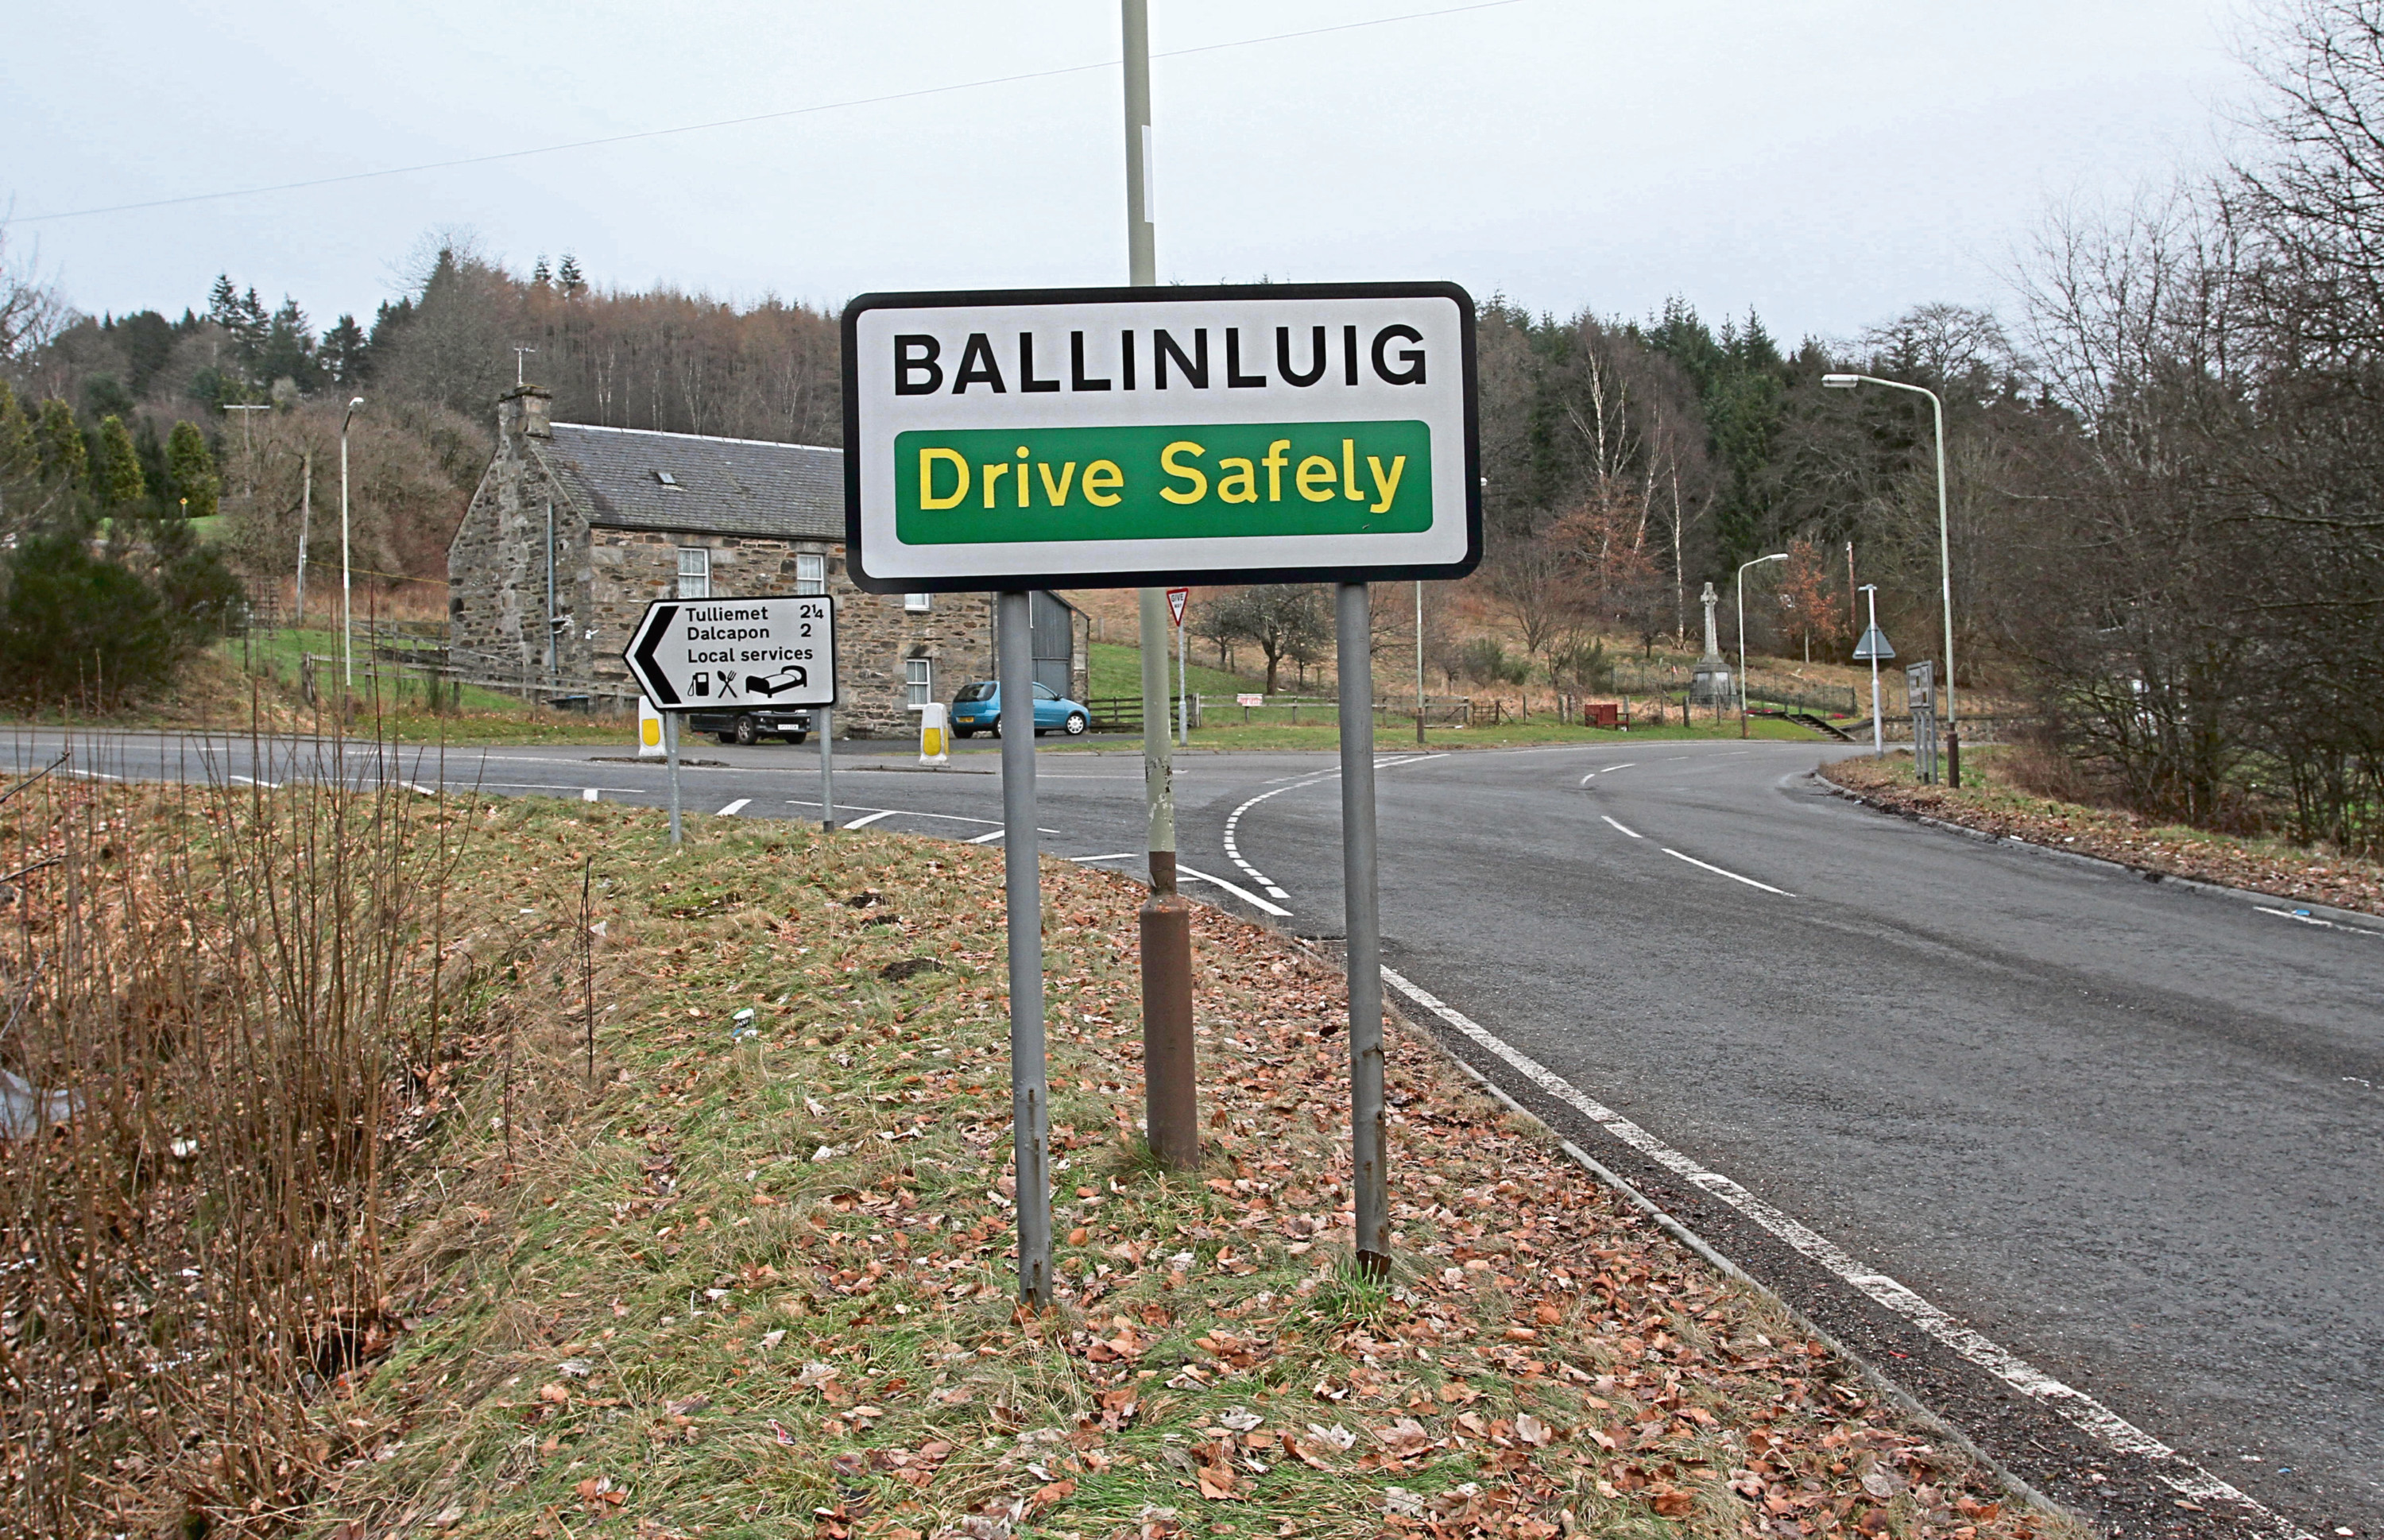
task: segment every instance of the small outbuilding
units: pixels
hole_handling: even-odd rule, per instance
[[[553,422],[550,391],[525,384],[500,399],[498,445],[450,547],[450,660],[463,678],[558,702],[580,697],[598,709],[627,709],[637,698],[621,654],[631,628],[653,599],[829,593],[838,600],[839,735],[909,736],[919,707],[994,673],[992,607],[989,594],[864,594],[846,576],[843,451],[831,448]],[[1036,594],[1033,624],[1037,680],[1083,700],[1089,634],[1079,613],[1058,595]]]

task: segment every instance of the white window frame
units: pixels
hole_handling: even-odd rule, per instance
[[[795,557],[796,575],[795,590],[796,595],[818,595],[826,593],[826,559],[824,554],[810,553],[798,553]]]
[[[678,568],[675,596],[681,600],[705,600],[713,597],[711,587],[712,551],[703,547],[678,547],[677,552]],[[689,557],[697,558],[691,566]]]
[[[933,659],[920,657],[905,659],[906,710],[918,711],[933,701]]]
[[[903,606],[905,612],[911,614],[923,614],[931,612],[933,594],[926,592],[905,593]]]

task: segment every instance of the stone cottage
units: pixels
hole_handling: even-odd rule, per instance
[[[993,674],[991,596],[975,594],[869,595],[846,577],[843,453],[838,449],[552,422],[550,391],[525,384],[500,399],[498,445],[450,547],[450,657],[465,678],[560,702],[580,697],[598,709],[627,709],[637,698],[621,656],[629,631],[652,600],[827,592],[838,599],[841,735],[905,737],[915,729],[915,708]],[[1037,594],[1034,633],[1037,680],[1082,700],[1086,655],[1080,615],[1058,596]]]

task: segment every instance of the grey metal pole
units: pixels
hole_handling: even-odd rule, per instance
[[[1879,678],[1879,661],[1875,653],[1870,659],[1872,718],[1874,732],[1874,757],[1883,757],[1883,739]],[[1868,606],[1869,628],[1876,631],[1876,585],[1862,585]]]
[[[1347,583],[1335,586],[1336,639],[1346,913],[1346,940],[1352,1099],[1352,1146],[1356,1255],[1360,1271],[1379,1278],[1389,1272],[1390,1248],[1375,801],[1374,789],[1371,607],[1367,584]]]
[[[1179,619],[1174,624],[1177,673],[1177,709],[1179,741],[1188,747],[1189,727],[1188,664],[1186,656],[1185,620]]]
[[[343,420],[341,437],[341,610],[343,668],[345,686],[340,718],[344,722],[346,712],[345,695],[354,689],[351,573],[350,566],[350,484],[347,421]]]
[[[822,706],[813,710],[813,730],[817,734],[823,813],[822,826],[824,832],[834,833],[838,826],[833,792],[832,708]]]
[[[1124,94],[1129,283],[1134,286],[1155,285],[1155,230],[1150,199],[1152,141],[1149,65],[1149,30],[1146,0],[1122,0],[1122,20]]]
[[[302,525],[298,546],[295,605],[296,616],[293,628],[303,628],[304,617],[304,595],[307,552],[311,523],[312,459],[310,447],[302,452]]]
[[[1037,808],[1030,595],[1022,591],[1004,591],[997,598],[1009,984],[1010,987],[1014,1163],[1020,1299],[1038,1310],[1051,1304],[1049,1121]]]
[[[1945,671],[1946,732],[1954,747],[1949,756],[1947,783],[1955,787],[1960,786],[1958,725],[1955,698],[1954,626],[1952,609],[1944,428],[1942,399],[1932,391],[1927,392],[1931,403],[1936,434],[1936,466],[1940,526],[1941,596],[1943,619]]]
[[[670,843],[675,849],[680,845],[682,838],[681,792],[679,768],[677,713],[674,712],[661,713],[666,757]]]

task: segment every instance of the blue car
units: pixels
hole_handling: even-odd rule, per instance
[[[967,739],[982,730],[1000,737],[1000,690],[997,681],[980,681],[967,685],[956,693],[950,712],[951,731],[955,737]],[[1081,736],[1089,727],[1089,713],[1084,705],[1062,696],[1044,685],[1035,685],[1034,725],[1037,736],[1056,728],[1070,736]]]

